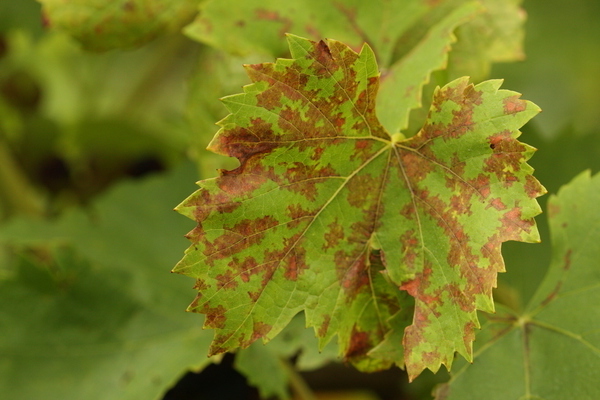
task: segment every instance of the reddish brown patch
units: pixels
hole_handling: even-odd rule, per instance
[[[400,240],[400,244],[402,247],[402,251],[404,256],[404,260],[409,271],[413,271],[415,268],[415,262],[422,249],[421,248],[420,242],[414,230],[408,230],[401,235]]]
[[[255,321],[253,326],[252,343],[260,338],[264,337],[271,331],[272,327],[271,325],[263,323],[264,322],[259,321]]]
[[[307,269],[308,267],[305,260],[306,250],[299,246],[294,246],[285,260],[285,278],[294,281],[298,279],[298,276],[301,271]],[[286,248],[288,247],[286,244]]]
[[[492,207],[495,209],[500,211],[508,209],[507,208],[507,206],[502,202],[501,198],[497,197],[499,198],[494,198],[490,201],[486,207],[486,209]]]
[[[325,250],[336,247],[340,241],[344,239],[344,234],[343,225],[339,224],[337,218],[328,225],[328,231],[324,234],[324,238],[326,243],[323,244],[322,249]]]
[[[257,302],[259,298],[262,293],[262,291],[260,290],[256,292],[247,292],[248,296],[249,296],[253,303],[255,303]]]
[[[235,280],[235,276],[232,270],[227,270],[224,274],[220,274],[215,277],[217,281],[217,285],[218,289],[224,289],[229,290],[237,288],[238,284],[239,283]]]
[[[529,220],[522,219],[521,208],[517,206],[504,213],[501,219],[502,227],[502,233],[505,239],[510,240],[508,239],[519,240],[521,231],[530,232],[533,227],[535,223],[533,219],[527,219]]]
[[[290,229],[294,229],[298,227],[302,223],[305,218],[310,216],[314,216],[314,213],[309,211],[305,209],[299,204],[292,204],[287,207],[287,213],[291,220],[286,224]]]
[[[317,332],[318,337],[324,337],[326,334],[329,328],[330,320],[331,322],[331,317],[329,314],[325,314],[324,317],[323,321]]]
[[[366,355],[371,348],[370,338],[368,332],[363,332],[358,330],[355,323],[353,327],[349,342],[349,346],[345,353],[345,357],[346,361],[359,357]]]
[[[309,201],[314,202],[318,192],[317,185],[325,181],[329,177],[337,175],[335,170],[329,166],[316,169],[312,166],[307,165],[299,162],[294,162],[291,167],[287,169],[284,179],[291,184],[284,187],[289,190],[302,195],[306,197]]]
[[[429,262],[427,262],[422,272],[417,273],[414,279],[405,282],[398,288],[401,290],[405,290],[408,294],[421,302],[430,306],[433,304],[441,302],[440,301],[439,293],[430,294],[426,293],[430,287],[431,281],[431,275],[433,271]],[[435,307],[429,307],[429,311],[433,311]]]
[[[210,307],[208,303],[204,303],[199,312],[206,315],[205,320],[205,326],[209,328],[216,329],[224,329],[225,325],[227,319],[225,315],[227,310],[223,305],[219,305],[216,307]]]
[[[209,286],[203,279],[197,279],[193,288],[194,289],[198,290],[200,292],[210,288],[210,284]]]
[[[462,311],[467,313],[475,310],[475,304],[474,297],[473,293],[463,290],[455,283],[444,285],[442,292],[448,293],[452,300],[452,303],[458,305]]]
[[[401,168],[404,172],[404,174],[400,173],[402,182],[403,180],[408,179],[407,185],[415,186],[427,176],[431,172],[435,170],[435,157],[431,158],[425,157],[415,152],[399,150],[401,154],[401,160],[402,166]],[[425,150],[425,144],[419,148],[420,153]],[[405,173],[406,178],[404,176]]]
[[[515,114],[526,110],[527,106],[527,102],[520,99],[520,95],[516,95],[503,99],[504,107],[504,114]]]
[[[527,175],[525,184],[524,188],[529,198],[533,199],[538,197],[541,196],[544,192],[544,190],[542,186],[536,178],[531,175]]]
[[[466,350],[471,354],[472,348],[472,343],[475,339],[475,329],[477,326],[473,321],[469,321],[464,325],[463,330],[463,342]]]
[[[342,288],[350,301],[354,299],[358,293],[370,284],[367,259],[368,255],[365,249],[359,251],[351,254],[348,254],[342,250],[339,250],[335,253],[334,258],[336,266],[336,271]]]
[[[524,144],[511,137],[509,130],[504,132],[488,138],[491,147],[493,144],[493,153],[489,158],[485,160],[484,172],[492,173],[496,175],[499,181],[504,182],[506,187],[510,187],[518,179],[513,172],[520,171],[522,164],[525,161],[523,153],[527,150]]]
[[[476,178],[468,180],[469,185],[475,189],[484,199],[488,197],[491,193],[490,182],[490,178],[486,174],[480,173]]]
[[[471,210],[471,204],[472,200],[473,192],[463,187],[464,188],[460,188],[458,194],[451,196],[450,201],[450,208],[458,215],[464,214],[471,215],[474,213]]]
[[[365,210],[372,206],[374,202],[378,200],[378,198],[381,186],[383,184],[382,179],[366,174],[359,174],[350,179],[347,185],[347,199],[349,204],[354,207]]]
[[[267,230],[280,224],[276,219],[270,216],[265,216],[254,220],[245,219],[238,222],[232,227],[225,227],[225,233],[211,242],[204,240],[205,248],[203,252],[206,256],[210,256],[211,260],[218,259],[222,259],[238,253],[245,249],[258,244],[264,239]]]

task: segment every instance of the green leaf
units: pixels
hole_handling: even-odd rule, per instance
[[[548,211],[553,247],[553,256],[547,275],[524,312],[520,314],[503,308],[495,315],[485,316],[484,329],[478,337],[474,363],[455,368],[450,383],[439,389],[438,399],[500,399],[504,400],[533,399],[557,400],[566,398],[583,399],[599,399],[598,373],[600,366],[600,311],[597,306],[600,302],[600,273],[597,267],[600,256],[600,211],[600,173],[591,178],[589,171],[581,174],[548,200]]]
[[[8,398],[47,399],[157,399],[189,368],[199,369],[210,361],[205,355],[211,336],[202,330],[198,320],[191,315],[172,311],[186,307],[186,279],[165,273],[185,247],[185,240],[178,235],[188,224],[171,211],[170,205],[190,190],[189,182],[195,178],[194,167],[186,166],[167,176],[156,177],[140,182],[129,182],[116,187],[93,204],[93,213],[74,211],[53,222],[16,219],[10,224],[0,227],[0,241],[17,247],[30,246],[37,250],[25,254],[10,276],[0,282],[0,302],[5,305],[0,312],[0,392]]]
[[[231,114],[219,123],[222,128],[208,147],[213,151],[238,158],[240,167],[200,183],[201,188],[176,208],[199,224],[187,237],[194,243],[174,271],[196,278],[199,293],[189,310],[206,314],[205,326],[216,330],[210,354],[246,347],[260,338],[265,342],[276,336],[298,312],[305,310],[307,326],[314,327],[323,347],[336,334],[342,355],[363,370],[375,370],[405,364],[412,379],[426,367],[436,371],[442,363],[450,367],[455,351],[470,359],[474,328],[478,327],[476,309],[493,310],[491,294],[497,272],[505,270],[499,247],[506,240],[538,241],[534,218],[540,211],[536,198],[544,192],[526,162],[534,149],[517,141],[518,129],[540,110],[533,104],[519,99],[519,94],[499,89],[500,81],[486,81],[474,87],[463,77],[436,91],[428,120],[420,133],[409,139],[387,133],[374,115],[379,75],[373,52],[366,44],[359,54],[334,39],[317,43],[292,35],[288,37],[292,59],[245,66],[253,84],[244,87],[244,93],[222,99]],[[369,354],[396,326],[389,319],[412,303],[414,297],[414,318],[403,337],[404,358],[373,358]]]
[[[524,59],[523,42],[525,34],[523,27],[526,17],[524,10],[520,6],[523,0],[480,0],[485,11],[481,13],[475,18],[459,27],[457,31],[458,42],[453,46],[448,65],[448,76],[453,77],[468,75],[475,81],[480,81],[489,76],[491,63],[520,61]]]
[[[163,34],[176,32],[191,20],[197,12],[197,8],[200,0],[79,0],[65,2],[61,0],[38,0],[43,6],[46,22],[51,26],[65,31],[81,42],[85,47],[91,50],[106,50],[121,48],[137,47]]]

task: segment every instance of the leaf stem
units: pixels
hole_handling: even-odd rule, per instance
[[[317,399],[313,392],[302,377],[288,359],[281,358],[281,363],[285,370],[289,378],[290,385],[293,391],[300,400],[317,400]]]

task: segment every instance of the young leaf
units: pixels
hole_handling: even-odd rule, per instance
[[[548,200],[548,210],[553,246],[553,258],[546,277],[524,312],[519,313],[503,308],[495,315],[486,315],[484,328],[478,338],[474,364],[454,369],[451,381],[438,389],[437,399],[456,399],[465,400],[486,398],[492,400],[542,399],[555,400],[568,398],[579,399],[600,399],[600,387],[598,383],[600,364],[600,310],[597,306],[600,301],[600,274],[597,266],[600,255],[600,214],[597,209],[600,202],[600,173],[592,177],[588,171],[581,174]]]
[[[427,123],[418,134],[408,139],[386,133],[374,115],[379,75],[373,52],[366,44],[358,54],[337,40],[316,42],[290,35],[289,42],[292,58],[245,67],[254,84],[244,87],[244,93],[222,99],[231,114],[219,123],[222,127],[209,146],[212,151],[238,158],[240,167],[199,183],[201,188],[176,208],[199,224],[188,236],[193,243],[174,271],[196,278],[199,293],[189,310],[206,314],[205,327],[216,329],[211,355],[271,339],[301,310],[305,311],[307,325],[314,328],[323,345],[337,334],[341,355],[364,370],[374,370],[405,363],[412,379],[426,367],[436,371],[442,363],[450,366],[455,350],[470,359],[474,328],[478,326],[476,309],[494,310],[490,292],[496,281],[496,273],[504,269],[499,245],[506,240],[537,241],[538,237],[533,217],[541,211],[535,198],[545,192],[526,163],[534,149],[517,141],[520,127],[540,110],[534,104],[519,99],[519,94],[499,89],[500,81],[486,81],[474,87],[463,77],[436,91]],[[404,359],[375,358],[367,354],[396,326],[390,325],[390,318],[410,306],[409,296],[414,297],[414,317],[401,342],[392,343],[397,347],[404,346]]]

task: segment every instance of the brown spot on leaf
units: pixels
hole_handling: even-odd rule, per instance
[[[218,283],[217,284],[218,289],[224,289],[229,290],[237,288],[238,284],[236,280],[235,281],[235,276],[232,270],[227,270],[224,274],[220,274],[215,277]]]
[[[354,325],[352,331],[349,342],[349,346],[345,354],[345,359],[348,361],[354,358],[358,358],[367,354],[371,347],[369,334],[358,330],[356,325]]]
[[[224,328],[227,319],[225,315],[227,309],[223,305],[219,305],[215,307],[210,307],[209,303],[204,303],[198,312],[206,315],[205,320],[205,326],[209,328],[216,329],[220,329]]]
[[[318,337],[324,337],[329,329],[329,325],[331,320],[331,315],[327,314],[326,314],[322,317],[324,318],[322,323],[317,332]]]
[[[337,218],[328,225],[328,229],[324,235],[325,242],[322,247],[323,250],[325,250],[336,247],[344,237],[344,233],[342,225],[338,223],[338,219]]]
[[[494,198],[490,201],[486,207],[486,209],[492,207],[497,210],[502,211],[502,210],[506,210],[507,206],[504,203],[500,197],[496,197],[498,198]]]
[[[540,196],[546,192],[543,187],[536,178],[531,175],[526,175],[525,180],[526,180],[525,185],[525,191],[530,199],[534,199]]]
[[[380,190],[383,181],[378,177],[374,177],[367,174],[360,174],[350,179],[347,185],[348,201],[351,206],[364,210],[368,210],[378,198]]]
[[[527,107],[527,102],[520,99],[520,95],[516,95],[503,99],[504,107],[504,114],[515,114],[524,111]]]
[[[259,321],[255,321],[253,327],[253,333],[251,343],[259,339],[260,338],[264,337],[271,331],[272,327],[271,325],[263,323],[264,322]]]

